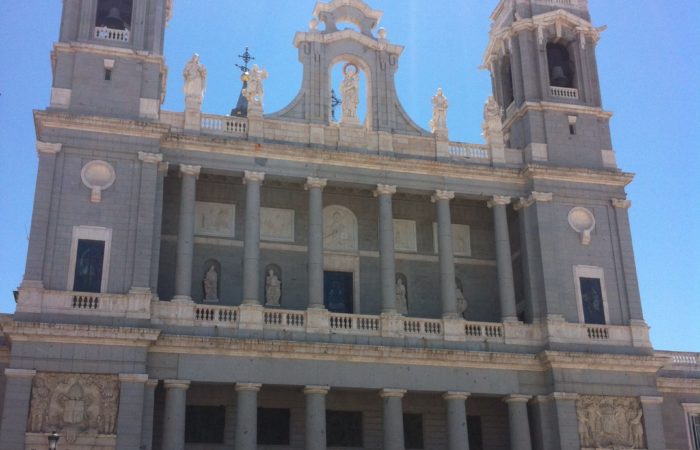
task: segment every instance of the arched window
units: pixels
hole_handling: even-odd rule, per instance
[[[97,27],[102,27],[114,30],[131,30],[132,10],[133,0],[98,0],[95,25]]]
[[[575,88],[575,75],[574,64],[571,59],[569,51],[565,46],[558,43],[550,43],[547,44],[547,57],[550,86],[568,88]]]
[[[503,57],[501,65],[501,75],[500,73],[502,87],[503,99],[503,107],[506,108],[514,101],[513,84],[511,64],[510,56],[508,55]]]

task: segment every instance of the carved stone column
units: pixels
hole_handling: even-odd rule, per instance
[[[382,302],[382,313],[395,314],[397,310],[396,307],[396,295],[395,264],[394,241],[392,199],[392,195],[396,193],[396,186],[378,184],[374,194],[378,199],[379,206],[378,229],[380,261],[380,271]]]
[[[305,437],[305,450],[326,450],[326,396],[330,388],[327,386],[307,386],[304,391],[306,401],[305,418],[305,428],[306,432]]]
[[[196,182],[202,166],[180,165],[181,180],[181,190],[178,233],[176,266],[175,287],[175,296],[173,301],[186,302],[191,302],[194,240],[195,209]]]
[[[500,303],[502,322],[517,321],[516,304],[513,275],[511,250],[506,212],[506,207],[511,201],[510,197],[502,196],[495,196],[488,202],[488,206],[493,209],[494,217],[495,234]]]
[[[437,204],[438,228],[438,244],[441,287],[441,295],[443,318],[451,319],[458,318],[456,306],[455,277],[451,219],[450,202],[456,194],[452,191],[437,190],[432,197],[432,201]]]
[[[661,408],[663,401],[663,397],[643,396],[640,399],[642,406],[644,423],[644,427],[646,434],[647,450],[662,450],[666,448],[664,431]]]
[[[153,432],[154,410],[155,391],[158,384],[158,379],[151,379],[145,382],[144,391],[143,411],[142,418],[143,422],[141,436],[141,449],[146,450],[152,450]]]
[[[118,415],[117,420],[117,435],[116,448],[123,450],[141,450],[142,438],[144,402],[145,396],[145,384],[148,380],[148,374],[120,374],[119,377],[120,386]]]
[[[257,395],[262,385],[253,383],[237,383],[235,387],[237,394],[237,407],[236,422],[235,445],[235,450],[256,450],[257,446]]]
[[[33,378],[36,374],[35,370],[14,369],[8,368],[5,371],[4,411],[0,425],[0,450],[16,450],[25,448],[25,434],[27,430],[27,421],[29,414],[31,390]]]
[[[530,396],[513,394],[503,399],[508,405],[511,450],[532,450],[529,421],[528,417],[527,404],[531,397]]]
[[[442,396],[446,403],[447,412],[448,450],[469,450],[469,445],[465,402],[471,393],[461,392],[455,392],[449,391]]]
[[[327,179],[308,177],[305,187],[309,193],[309,213],[308,246],[308,287],[309,291],[308,308],[324,309],[324,297],[323,238],[323,203],[322,192],[327,183]]]
[[[151,266],[153,262],[152,255],[155,223],[161,217],[156,217],[155,212],[157,199],[158,167],[163,158],[162,154],[139,152],[139,158],[142,162],[141,166],[140,187],[135,250],[133,264],[133,271],[131,292],[150,292],[151,282]]]
[[[384,438],[383,450],[404,450],[404,441],[403,418],[402,399],[406,392],[405,390],[395,389],[384,389],[379,393],[383,400]]]
[[[162,441],[162,448],[170,450],[184,450],[185,446],[185,425],[186,403],[186,392],[190,385],[190,381],[174,380],[164,380],[164,386],[166,390],[165,412]]]
[[[243,266],[243,305],[260,305],[259,290],[259,269],[260,247],[260,197],[261,185],[264,178],[265,174],[261,172],[257,172],[245,171],[245,176],[243,181],[246,186],[245,227],[244,257]]]

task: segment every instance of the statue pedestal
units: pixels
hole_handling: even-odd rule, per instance
[[[243,304],[239,306],[239,328],[247,330],[262,330],[264,321],[264,309],[261,305],[253,304],[247,305]]]
[[[192,131],[199,132],[201,129],[201,99],[193,98],[186,98],[185,103],[185,118],[184,129],[187,131]]]
[[[397,313],[382,313],[380,317],[381,317],[381,324],[380,328],[382,337],[404,337],[404,323],[403,316]]]
[[[445,341],[465,341],[465,322],[462,318],[456,317],[455,318],[449,317],[445,317],[443,320],[443,333]]]
[[[309,308],[306,312],[306,332],[310,334],[330,334],[330,312],[324,308]]]

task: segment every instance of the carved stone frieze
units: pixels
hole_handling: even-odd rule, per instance
[[[639,399],[630,397],[580,396],[576,403],[578,427],[582,448],[609,449],[645,449],[643,421],[642,417],[643,413]]]
[[[118,377],[111,375],[95,375],[40,373],[34,377],[32,390],[28,431],[39,433],[49,433],[57,430],[69,444],[74,443],[79,435],[114,435],[118,409],[119,389]]]

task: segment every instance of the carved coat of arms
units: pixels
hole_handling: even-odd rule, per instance
[[[577,401],[577,414],[578,428],[582,448],[611,449],[617,450],[630,449],[644,449],[644,434],[641,404],[637,398],[622,397],[581,396]]]

